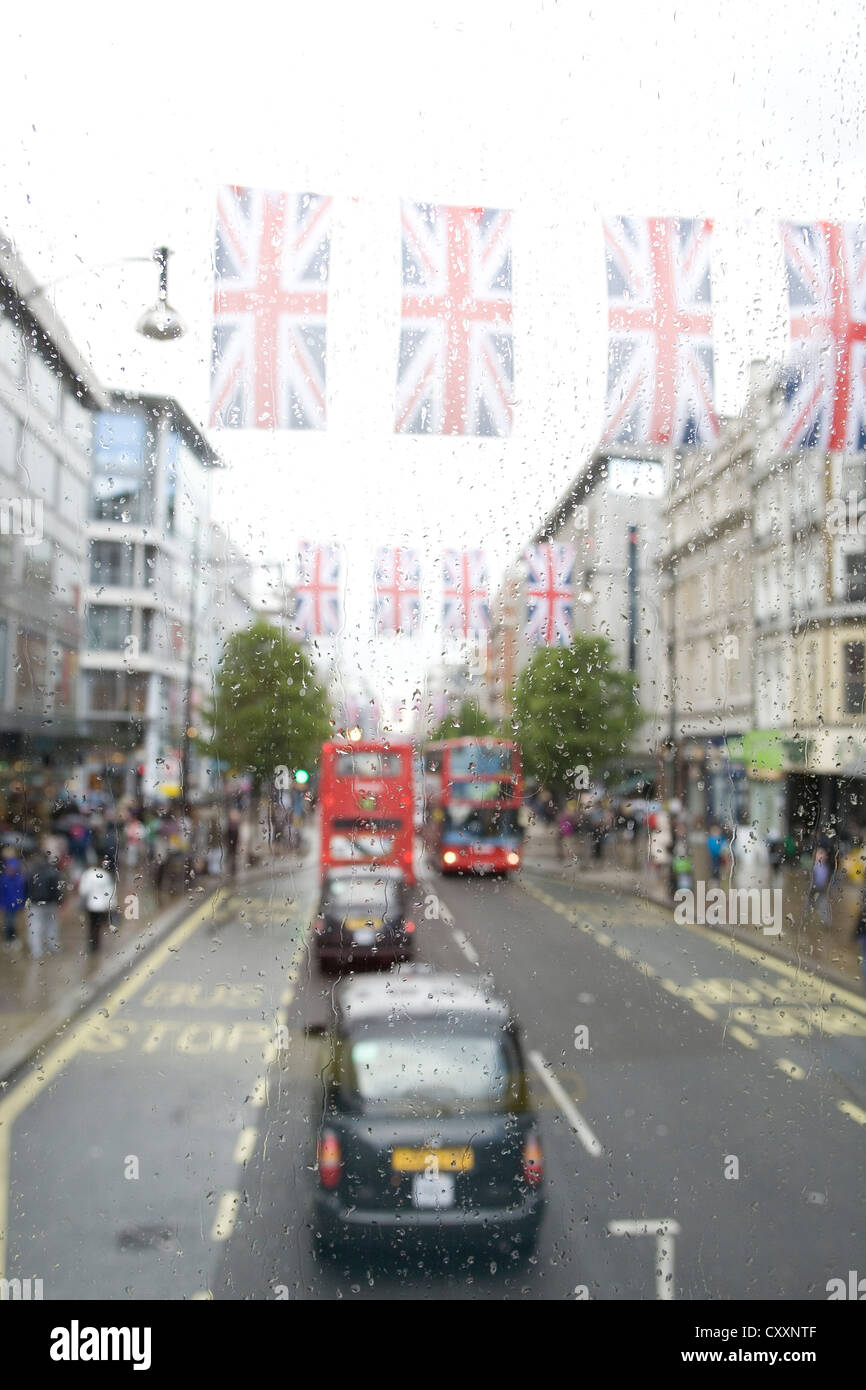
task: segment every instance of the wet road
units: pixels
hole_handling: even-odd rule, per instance
[[[217,898],[185,922],[63,1044],[0,1100],[0,1133],[9,1145],[0,1172],[8,1202],[7,1277],[42,1277],[45,1298],[536,1298],[825,1299],[827,1281],[863,1267],[864,1204],[859,1179],[866,1114],[866,999],[700,928],[674,925],[667,913],[631,897],[571,887],[538,867],[507,883],[436,879],[423,886],[417,917],[419,958],[447,971],[490,976],[522,1021],[546,1155],[548,1209],[536,1258],[517,1274],[483,1258],[444,1261],[438,1252],[403,1269],[322,1263],[310,1224],[312,1161],[309,1116],[321,1045],[305,1036],[304,1025],[328,1020],[332,985],[311,968],[305,944],[316,888],[314,866]]]

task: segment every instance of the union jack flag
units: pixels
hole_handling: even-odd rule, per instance
[[[569,646],[573,635],[573,572],[575,553],[574,546],[557,543],[539,545],[529,549],[525,555],[529,571],[526,584],[527,612],[526,638],[536,645]]]
[[[856,452],[866,451],[866,224],[819,223],[810,225],[783,223],[781,229],[788,288],[791,359],[785,375],[785,403],[782,428],[783,451],[801,448]]]
[[[211,411],[211,426],[242,428],[324,428],[326,419],[326,329],[331,199],[314,194],[293,194],[229,186],[219,190],[217,205]]]
[[[609,351],[604,443],[649,446],[663,444],[692,445],[714,441],[718,436],[718,423],[713,404],[713,363],[710,258],[712,223],[706,219],[634,218],[618,217],[604,221],[609,299]]]
[[[417,434],[505,436],[511,432],[513,368],[512,343],[511,214],[507,211],[481,208],[475,209],[404,202],[402,206],[402,319],[397,390],[396,432]]]
[[[466,637],[489,630],[490,620],[488,601],[488,584],[484,554],[479,550],[462,551],[446,549],[443,556],[443,631],[452,636]]]
[[[306,637],[335,634],[340,629],[340,552],[336,547],[316,545],[304,542],[299,549],[299,578],[295,588],[295,624]]]
[[[415,633],[420,625],[420,566],[416,552],[399,548],[380,548],[377,552],[375,571],[375,625],[377,633],[392,632]]]

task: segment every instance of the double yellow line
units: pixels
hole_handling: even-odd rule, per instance
[[[128,979],[114,989],[78,1023],[72,1025],[64,1039],[22,1077],[0,1101],[0,1278],[5,1277],[8,1227],[11,1133],[14,1123],[23,1112],[77,1055],[105,1016],[110,1015],[129,1001],[194,933],[208,916],[212,915],[224,897],[224,889],[219,890],[180,924],[134,969]]]

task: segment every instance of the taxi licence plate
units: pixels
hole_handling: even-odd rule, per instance
[[[474,1166],[474,1152],[471,1147],[434,1149],[410,1148],[394,1148],[392,1159],[392,1169],[397,1172],[421,1172],[427,1170],[430,1159],[435,1159],[437,1168],[440,1173],[463,1171],[471,1171]]]
[[[365,931],[370,932],[382,926],[382,919],[375,920],[363,918],[351,918],[345,920],[345,926],[348,931]]]

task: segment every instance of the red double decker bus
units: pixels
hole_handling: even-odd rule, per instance
[[[520,867],[522,834],[520,815],[523,789],[520,754],[516,744],[507,740],[485,737],[447,740],[424,746],[424,814],[425,842],[433,864],[442,872],[485,872],[508,873]]]
[[[361,741],[342,743],[330,742],[323,744],[319,785],[321,840],[320,860],[322,877],[331,869],[362,864],[400,868],[408,883],[414,883],[414,807],[413,752],[411,743],[396,741]]]

